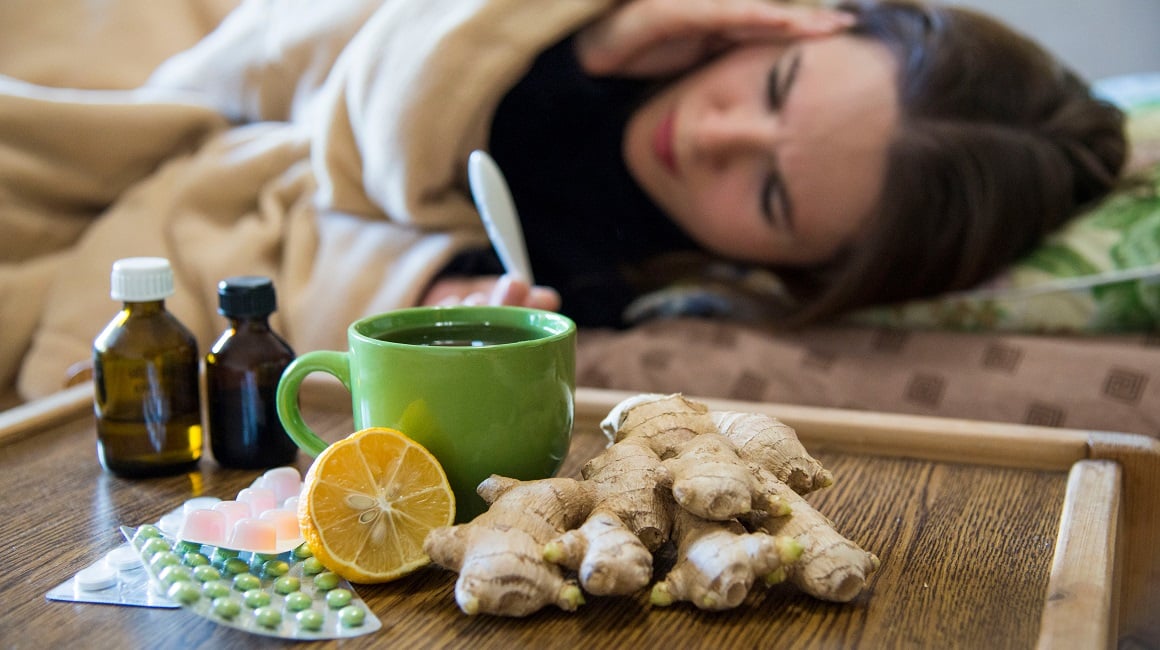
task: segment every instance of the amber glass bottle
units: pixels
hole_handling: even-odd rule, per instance
[[[141,477],[177,474],[195,469],[203,450],[199,386],[200,357],[195,338],[165,307],[164,299],[174,293],[173,276],[168,259],[145,257],[122,259],[113,264],[111,279],[111,298],[124,302],[122,310],[94,340],[93,359],[98,459],[107,470],[120,476]]]
[[[219,282],[219,313],[229,318],[229,326],[213,345],[206,358],[207,407],[210,443],[215,459],[221,466],[239,468],[264,468],[293,463],[298,448],[282,427],[276,411],[276,390],[282,372],[295,356],[290,346],[270,328],[268,318],[276,308],[276,296],[272,281],[261,276],[238,276]]]

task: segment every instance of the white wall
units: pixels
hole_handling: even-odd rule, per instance
[[[969,6],[995,16],[1034,38],[1059,56],[1082,76],[1090,80],[1127,73],[1144,72],[1160,72],[1160,0],[945,0],[947,4]]]

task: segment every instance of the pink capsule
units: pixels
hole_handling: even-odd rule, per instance
[[[269,488],[259,487],[243,488],[238,494],[236,498],[237,501],[249,503],[253,517],[264,511],[277,508],[278,501],[273,490]]]
[[[226,538],[226,523],[225,516],[220,512],[210,509],[198,509],[186,513],[177,538],[183,540],[217,546],[222,545]]]
[[[298,506],[300,501],[300,497],[295,496],[290,498],[289,498],[282,504],[281,509],[287,510],[293,512],[298,512]]]
[[[205,496],[188,499],[184,502],[182,508],[183,515],[196,510],[209,509],[222,500],[219,497]]]
[[[277,547],[277,530],[275,525],[271,522],[253,518],[246,518],[236,522],[229,541],[227,547],[232,549],[265,553],[275,552]]]
[[[300,493],[302,480],[298,468],[286,466],[269,470],[262,475],[259,486],[273,490],[277,502],[282,503],[288,498],[296,496]]]
[[[228,531],[232,530],[237,521],[254,516],[254,514],[249,503],[240,501],[221,501],[213,506],[213,509],[222,513],[225,518],[225,529]]]
[[[260,519],[271,522],[276,528],[278,537],[279,545],[291,541],[296,540],[301,537],[297,514],[288,510],[277,509],[265,511],[261,514]]]

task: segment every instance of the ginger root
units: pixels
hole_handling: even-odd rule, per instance
[[[490,508],[467,525],[442,527],[432,530],[425,539],[425,551],[435,563],[459,572],[455,593],[457,603],[465,614],[487,613],[523,616],[530,614],[549,604],[571,611],[584,601],[576,582],[565,579],[559,566],[543,561],[542,549],[548,541],[582,522],[584,510],[576,510],[591,499],[587,486],[573,479],[557,478],[531,482],[523,482],[494,475],[482,482],[477,491],[489,504]]]
[[[837,602],[848,602],[861,593],[867,576],[879,567],[879,559],[838,533],[830,520],[817,511],[804,499],[783,483],[766,474],[765,485],[789,506],[789,516],[770,516],[765,513],[755,513],[746,520],[751,529],[771,534],[788,536],[797,541],[803,550],[800,560],[786,568],[789,580],[803,591],[817,598]]]
[[[833,483],[833,475],[805,451],[793,430],[770,416],[716,411],[681,396],[640,395],[618,403],[601,425],[612,444],[583,467],[580,480],[559,478],[523,482],[493,475],[477,489],[490,508],[470,523],[432,530],[424,547],[434,563],[458,572],[455,599],[464,613],[524,616],[550,604],[571,612],[583,602],[583,591],[595,595],[628,595],[645,588],[652,578],[654,554],[671,543],[678,559],[664,579],[654,585],[649,600],[658,607],[685,600],[702,609],[727,609],[740,605],[758,581],[771,584],[787,579],[806,593],[821,599],[845,603],[860,594],[878,559],[838,533],[827,519],[800,496]]]
[[[691,601],[700,609],[717,610],[734,608],[744,600],[756,580],[760,578],[771,584],[784,580],[786,566],[797,560],[803,549],[794,538],[783,536],[778,537],[760,532],[750,533],[736,520],[714,521],[702,519],[687,511],[680,511],[675,526],[675,541],[679,551],[678,562],[662,581],[654,585],[650,598],[653,605],[666,606],[678,600]]]

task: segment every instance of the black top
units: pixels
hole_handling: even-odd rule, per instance
[[[276,310],[276,293],[271,279],[263,276],[235,276],[220,281],[218,285],[219,305],[219,313],[231,318],[264,317]]]
[[[586,77],[578,64],[569,38],[540,54],[527,75],[510,90],[497,108],[488,148],[509,182],[522,223],[536,283],[556,288],[562,295],[562,312],[584,326],[620,326],[622,309],[636,296],[624,273],[624,266],[662,252],[695,248],[694,244],[642,192],[627,170],[621,152],[624,127],[633,108],[644,98],[651,85],[642,81]],[[472,271],[485,273],[488,269],[477,265]]]

